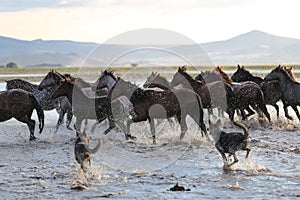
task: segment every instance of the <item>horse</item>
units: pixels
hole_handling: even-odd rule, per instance
[[[192,91],[187,89],[176,89],[159,91],[153,90],[148,90],[140,88],[136,85],[119,78],[110,93],[114,99],[115,98],[121,96],[126,96],[130,100],[133,105],[135,116],[127,121],[127,133],[130,133],[130,124],[148,120],[152,136],[153,144],[156,144],[156,137],[154,119],[163,119],[170,118],[175,116],[180,124],[181,132],[180,139],[183,139],[185,134],[187,130],[186,120],[186,116],[189,115],[198,125],[205,134],[207,134],[206,126],[203,121],[203,109],[200,97]]]
[[[2,91],[0,94],[0,122],[1,122],[14,118],[19,121],[27,124],[28,127],[30,132],[30,136],[29,140],[31,141],[37,139],[34,135],[35,125],[35,121],[31,118],[33,110],[35,109],[37,113],[39,122],[39,132],[41,133],[43,129],[44,125],[44,113],[41,107],[36,99],[33,94],[27,91],[20,89],[10,89],[12,90]]]
[[[275,80],[279,81],[279,83],[281,87],[283,92],[283,96],[282,101],[283,99],[285,110],[289,106],[291,106],[295,112],[299,120],[300,120],[300,116],[298,111],[297,106],[300,105],[300,83],[295,82],[284,69],[283,67],[279,65],[279,66],[273,69],[264,79],[264,81],[268,81]]]
[[[221,111],[225,111],[229,112],[231,111],[227,110],[228,106],[228,102],[230,102],[233,97],[233,93],[231,91],[230,85],[221,81],[216,81],[208,83],[202,81],[198,81],[192,78],[186,71],[186,67],[184,65],[183,67],[179,67],[177,72],[175,73],[171,82],[171,85],[174,86],[181,84],[182,84],[184,88],[187,88],[192,90],[198,94],[201,98],[202,103],[203,107],[204,108],[208,109],[210,115],[212,112],[212,108],[217,108],[221,110]]]
[[[69,80],[66,79],[62,80],[60,84],[52,94],[50,98],[57,98],[61,96],[66,96],[71,104],[73,109],[73,112],[76,118],[75,127],[76,131],[80,131],[82,122],[85,119],[96,119],[99,123],[103,121],[107,118],[109,121],[109,126],[104,132],[105,135],[109,133],[115,127],[117,122],[118,127],[125,133],[126,140],[133,137],[130,135],[126,134],[126,128],[124,124],[124,119],[126,119],[124,112],[123,104],[118,100],[113,100],[113,102],[109,96],[103,96],[89,97],[82,91],[82,87],[74,78]]]
[[[38,85],[34,84],[31,83],[21,79],[14,79],[10,80],[6,80],[6,88],[7,90],[14,89],[22,89],[32,93],[35,97],[44,111],[46,111],[56,109],[59,115],[55,131],[56,132],[58,131],[59,127],[63,122],[64,117],[67,112],[67,118],[66,127],[71,130],[70,124],[73,116],[71,106],[69,102],[65,97],[59,98],[54,100],[50,98],[50,93],[53,91],[48,89],[47,88],[43,90],[42,91],[38,90]]]
[[[264,95],[265,101],[266,104],[271,105],[276,109],[277,114],[277,118],[279,118],[279,107],[277,104],[278,101],[282,99],[282,97],[283,93],[279,83],[277,80],[269,81],[267,82],[263,81],[263,78],[257,76],[253,76],[248,70],[247,71],[243,65],[241,68],[239,64],[236,71],[236,73],[235,71],[231,77],[232,81],[239,82],[252,81],[258,84],[260,87]],[[285,116],[289,119],[291,118],[288,114],[287,110],[285,109],[284,108]]]
[[[228,83],[231,87],[234,95],[234,98],[230,104],[229,108],[230,112],[229,116],[232,122],[234,118],[234,113],[237,108],[241,111],[243,120],[250,116],[254,114],[254,112],[250,107],[250,106],[257,111],[262,111],[270,122],[270,115],[266,107],[263,94],[258,84],[254,83],[256,82],[249,81],[241,83],[234,83],[232,79],[225,73],[221,67],[218,67],[212,72],[207,73],[207,76],[213,76],[211,77],[204,77],[205,80],[221,79],[224,82]],[[247,116],[244,111],[244,110],[245,110],[249,111],[248,112]]]
[[[144,84],[143,85],[144,88],[159,88],[164,90],[168,90],[173,88],[168,80],[159,73],[155,72],[152,72],[147,78]]]

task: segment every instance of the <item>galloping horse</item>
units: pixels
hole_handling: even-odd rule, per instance
[[[36,110],[38,116],[39,124],[39,132],[41,133],[43,129],[44,125],[44,113],[41,107],[36,99],[33,95],[33,94],[24,90],[20,89],[14,89],[10,90],[4,91],[0,93],[0,122],[1,122],[14,118],[21,122],[26,123],[28,127],[30,132],[30,136],[29,140],[35,140],[36,138],[34,135],[35,125],[35,121],[31,119],[31,116],[34,109]]]
[[[229,108],[233,111],[233,115],[229,115],[231,120],[233,120],[234,110],[239,109],[240,110],[242,114],[242,118],[245,119],[253,114],[254,114],[254,112],[249,106],[253,108],[258,111],[261,110],[265,115],[270,122],[270,116],[267,110],[265,103],[263,94],[259,86],[255,82],[249,81],[241,83],[234,83],[230,77],[219,67],[217,67],[214,72],[211,72],[207,73],[207,76],[213,76],[211,77],[206,77],[203,79],[207,80],[211,79],[211,80],[221,78],[225,82],[231,85],[234,95],[234,102],[229,105],[233,106]],[[249,111],[247,115],[245,115],[244,110],[245,110]]]
[[[283,96],[282,101],[283,99],[285,110],[289,106],[291,106],[295,112],[299,120],[300,120],[300,116],[298,111],[297,106],[300,105],[300,83],[294,82],[294,81],[284,69],[284,68],[279,65],[279,66],[274,69],[265,77],[264,81],[278,80],[283,92]]]
[[[35,97],[44,111],[45,111],[56,109],[59,115],[55,131],[56,133],[59,127],[63,122],[64,117],[67,112],[67,120],[66,127],[71,130],[70,125],[73,115],[71,106],[67,98],[63,97],[54,100],[50,98],[50,96],[53,91],[54,90],[46,88],[42,90],[38,90],[38,85],[34,84],[31,83],[21,79],[14,79],[10,80],[6,80],[6,89],[17,89],[19,88],[27,91],[32,93]]]
[[[267,81],[269,82],[264,81],[263,78],[257,76],[253,76],[249,71],[244,68],[244,66],[240,67],[238,64],[237,71],[232,75],[231,79],[236,82],[239,82],[252,81],[258,84],[263,92],[265,101],[265,103],[274,106],[277,112],[277,118],[279,118],[279,107],[276,103],[282,99],[282,97],[283,93],[279,83],[277,80]],[[291,118],[288,114],[287,110],[285,109],[284,108],[285,114],[285,116],[289,119]]]
[[[156,144],[156,138],[154,122],[154,118],[160,118],[164,119],[169,118],[175,116],[180,124],[181,128],[181,132],[180,139],[184,139],[183,138],[187,129],[186,121],[186,116],[189,115],[191,116],[205,134],[207,133],[205,125],[203,121],[203,111],[200,97],[195,93],[190,90],[186,89],[176,89],[160,91],[151,90],[147,90],[140,88],[136,85],[119,78],[117,82],[111,91],[112,99],[116,98],[120,96],[125,96],[132,102],[135,114],[135,115],[132,119],[128,121],[127,125],[128,133],[130,132],[130,124],[134,123],[148,120],[150,124],[151,134],[152,134],[153,144]]]
[[[124,119],[126,119],[124,115],[124,109],[122,103],[117,100],[111,102],[111,98],[107,96],[95,97],[90,97],[85,94],[82,90],[81,85],[71,78],[65,79],[61,81],[61,83],[53,93],[50,97],[55,98],[62,96],[66,96],[70,102],[72,106],[74,115],[76,116],[75,128],[80,131],[81,127],[81,124],[84,119],[97,119],[98,122],[102,122],[107,118],[109,121],[109,128],[103,132],[105,134],[109,133],[115,126],[117,124],[122,130],[125,134],[126,139],[133,137],[126,134],[126,128],[124,125]],[[115,121],[116,113],[117,112],[118,116]],[[115,111],[111,110],[115,108]]]
[[[174,86],[181,84],[182,84],[184,88],[190,89],[196,92],[201,98],[202,103],[203,107],[209,110],[209,113],[212,113],[212,108],[217,108],[221,110],[222,111],[226,111],[228,107],[228,103],[232,102],[233,95],[232,91],[229,85],[221,81],[216,81],[208,83],[202,81],[198,81],[192,78],[186,71],[186,67],[184,65],[183,67],[179,67],[177,72],[175,73],[171,82],[171,85]]]

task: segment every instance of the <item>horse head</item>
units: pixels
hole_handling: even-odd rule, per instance
[[[174,87],[181,84],[185,87],[189,87],[190,85],[190,81],[195,80],[186,72],[187,68],[186,66],[181,66],[183,67],[179,67],[177,72],[173,75],[173,78],[170,84],[171,84],[172,87]]]
[[[39,90],[42,90],[48,87],[55,86],[53,85],[58,85],[62,79],[64,79],[65,76],[61,74],[55,70],[51,70],[44,78],[41,82],[38,87]]]
[[[98,79],[92,85],[92,90],[96,91],[100,89],[106,88],[110,91],[115,84],[117,80],[117,79],[114,74],[114,71],[104,70],[100,75]]]
[[[240,67],[240,66],[239,64],[237,69],[236,72],[235,71],[231,77],[231,79],[235,82],[242,82],[246,81],[251,80],[251,79],[253,76],[249,71],[244,68],[244,66]]]

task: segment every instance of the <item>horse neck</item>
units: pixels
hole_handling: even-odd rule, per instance
[[[190,86],[194,89],[200,86],[199,85],[199,84],[203,85],[203,83],[198,81],[194,79],[189,75],[186,73],[181,73],[181,75],[185,77],[185,79],[189,82]]]
[[[292,85],[297,84],[299,83],[295,83],[292,79],[287,73],[281,72],[280,73],[279,78],[278,80],[283,90],[288,90],[291,84]]]
[[[262,83],[263,81],[263,79],[261,77],[255,76],[250,73],[248,73],[246,77],[245,75],[244,81],[252,81],[258,84]]]
[[[229,83],[229,84],[233,83],[233,81],[225,72],[221,71],[219,71],[220,75],[223,80],[223,82]]]
[[[107,82],[107,85],[108,91],[111,91],[116,82],[111,76],[110,78]]]

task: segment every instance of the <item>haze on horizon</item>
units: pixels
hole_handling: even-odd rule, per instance
[[[198,43],[225,40],[240,34],[248,32],[252,30],[259,30],[276,35],[293,38],[300,38],[300,29],[298,25],[298,10],[300,2],[296,0],[247,0],[243,1],[235,0],[186,0],[188,1],[170,0],[160,1],[156,3],[149,0],[139,1],[141,0],[92,0],[88,1],[74,0],[36,0],[26,1],[4,0],[0,2],[0,17],[1,35],[26,40],[33,40],[37,39],[50,40],[67,40],[102,43],[114,36],[124,32],[142,28],[160,28],[175,31],[186,36]]]

